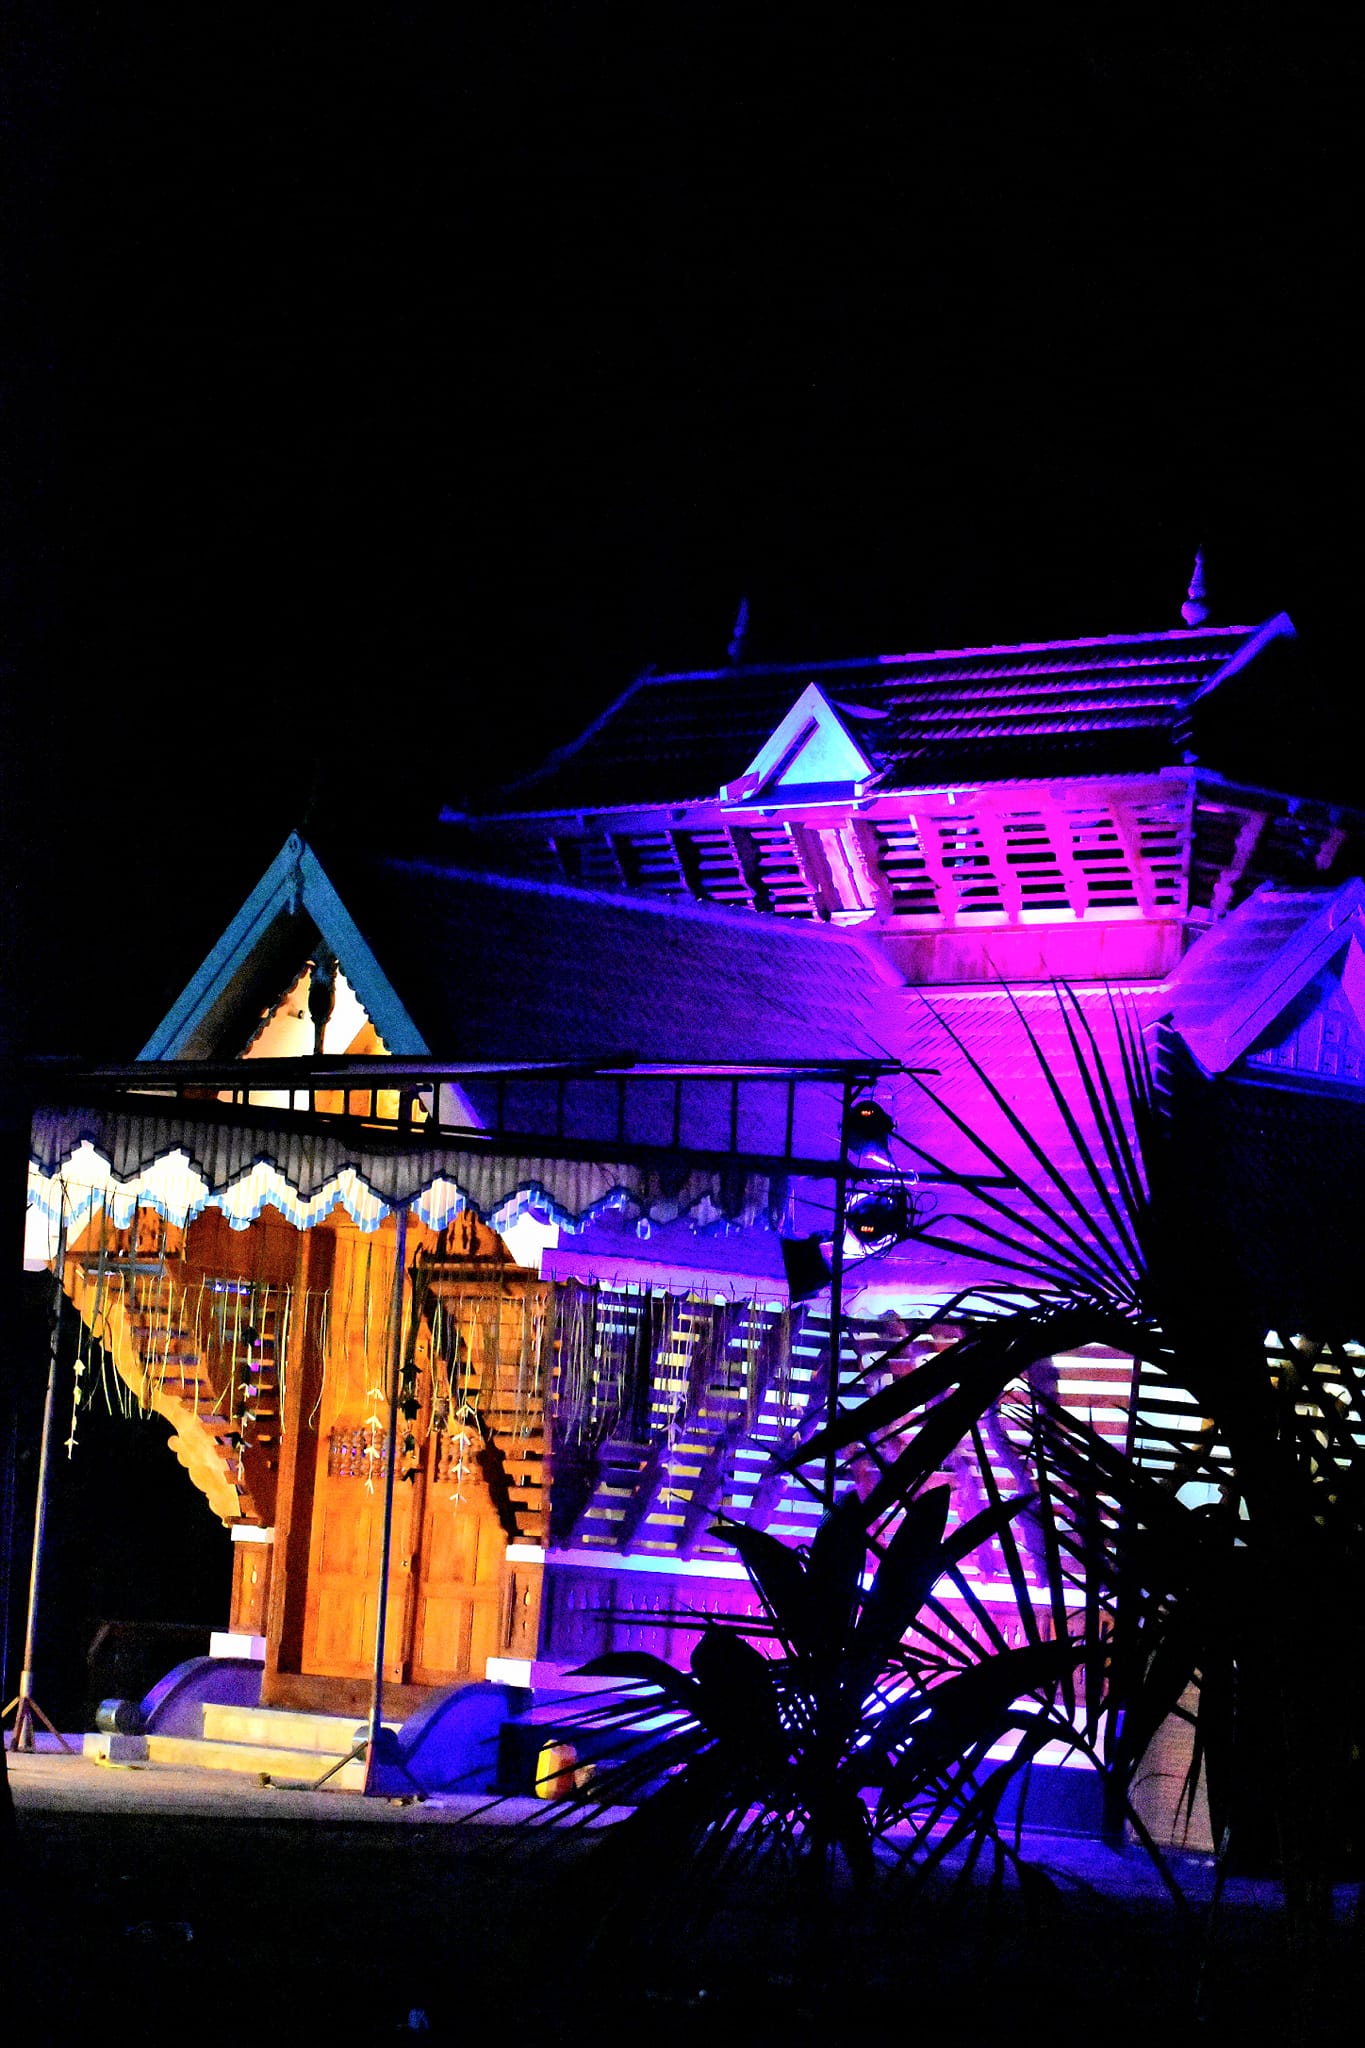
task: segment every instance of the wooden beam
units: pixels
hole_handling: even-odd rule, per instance
[[[1270,821],[1267,812],[1253,811],[1244,814],[1238,830],[1231,857],[1222,870],[1211,894],[1211,910],[1215,920],[1223,916],[1232,905],[1233,896],[1253,858]]]

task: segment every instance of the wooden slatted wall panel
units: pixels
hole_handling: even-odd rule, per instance
[[[670,831],[661,829],[653,831],[635,831],[615,835],[614,842],[628,884],[631,888],[678,900],[688,899],[694,894],[683,868],[674,836]]]
[[[719,1513],[753,1521],[786,1540],[804,1542],[812,1537],[822,1511],[818,1473],[795,1474],[782,1468],[796,1439],[810,1436],[824,1411],[828,1313],[806,1309],[781,1332],[782,1311],[751,1304],[720,1310],[712,1302],[676,1303],[651,1360],[647,1431],[637,1439],[609,1432],[598,1445],[595,1482],[570,1539],[572,1547],[682,1557],[733,1556],[709,1531]],[[1128,1445],[1133,1360],[1096,1346],[1053,1360],[1040,1382],[1120,1449]],[[847,1409],[951,1340],[952,1332],[928,1332],[889,1366],[874,1370],[886,1352],[886,1335],[877,1325],[853,1322],[845,1327],[840,1374],[840,1406]],[[1029,1488],[1019,1432],[991,1422],[983,1434],[995,1481],[1008,1494]],[[643,1291],[601,1288],[598,1297],[605,1352],[615,1336],[637,1333],[646,1298]],[[954,1492],[950,1528],[986,1505],[972,1456],[962,1453],[944,1468]],[[988,1588],[1004,1568],[999,1556],[985,1551],[968,1565],[968,1578]],[[840,1490],[873,1477],[874,1466],[854,1452],[839,1479]],[[603,1420],[625,1413],[630,1404],[626,1390],[614,1387],[604,1392]],[[713,1367],[700,1390],[695,1382],[694,1347],[713,1346]],[[778,1338],[788,1346],[785,1361],[763,1351]],[[724,1343],[716,1346],[717,1316],[724,1316]]]
[[[902,816],[882,814],[851,820],[884,912],[902,925],[940,927],[1051,922],[1069,918],[1181,917],[1190,894],[1192,811],[1187,791],[1149,788],[1145,795],[1103,790],[1069,797],[1065,790],[964,792],[960,798],[909,796]],[[823,858],[807,839],[819,830],[847,830],[850,820],[832,818],[816,828],[789,818],[740,823],[717,815],[713,821],[608,832],[598,826],[551,842],[561,870],[570,881],[810,918],[848,907],[829,888]],[[1209,895],[1240,858],[1247,862],[1246,887],[1259,878],[1265,863],[1249,846],[1243,812],[1202,804],[1193,901]],[[1280,820],[1262,833],[1266,858],[1292,825]]]
[[[772,910],[779,915],[813,918],[820,914],[819,892],[805,859],[801,826],[774,822],[749,828],[757,860],[758,878]]]
[[[608,1426],[631,1410],[629,1391],[603,1381],[599,1416],[604,1432],[596,1446],[594,1483],[567,1541],[575,1548],[637,1551],[658,1556],[734,1556],[708,1532],[718,1514],[749,1516],[757,1509],[764,1526],[799,1541],[812,1535],[822,1508],[810,1485],[777,1467],[777,1458],[808,1419],[813,1394],[824,1409],[823,1361],[829,1344],[829,1316],[807,1310],[792,1316],[774,1307],[674,1301],[650,1363],[646,1432],[635,1438]],[[633,1347],[647,1303],[643,1290],[602,1288],[597,1293],[603,1352]],[[859,1399],[861,1366],[886,1343],[874,1325],[846,1327],[841,1362],[841,1399]],[[710,1361],[703,1384],[697,1385],[697,1357]]]
[[[1171,1380],[1155,1366],[1145,1362],[1140,1367],[1132,1441],[1132,1454],[1140,1466],[1159,1480],[1173,1478],[1176,1465],[1195,1446],[1208,1439],[1208,1426],[1192,1395]],[[1226,1447],[1213,1445],[1213,1455],[1219,1466],[1228,1464]]]
[[[1187,907],[1192,833],[1189,813],[1186,804],[1172,799],[1120,807],[1120,823],[1131,817],[1141,861],[1150,881],[1153,908],[1161,915],[1183,916]]]
[[[1141,1466],[1158,1478],[1173,1479],[1178,1459],[1188,1461],[1197,1453],[1206,1454],[1209,1463],[1202,1465],[1196,1478],[1184,1480],[1180,1496],[1190,1507],[1218,1497],[1219,1473],[1231,1471],[1230,1454],[1208,1420],[1201,1415],[1191,1394],[1172,1384],[1153,1367],[1142,1366],[1133,1449]],[[1365,1454],[1365,1346],[1348,1342],[1338,1355],[1331,1346],[1288,1345],[1274,1331],[1267,1337],[1266,1362],[1271,1373],[1290,1358],[1296,1374],[1310,1376],[1321,1391],[1322,1398],[1337,1406],[1358,1459]],[[1296,1414],[1311,1425],[1319,1419],[1316,1401],[1296,1402]],[[1348,1459],[1337,1453],[1336,1463],[1344,1467]]]
[[[694,894],[702,899],[738,908],[755,908],[755,892],[745,873],[736,834],[724,824],[711,828],[690,830],[676,835],[683,866]]]
[[[578,872],[573,878],[584,886],[607,889],[621,888],[625,882],[625,872],[611,836],[605,831],[588,832],[579,843]]]
[[[818,1490],[819,1475],[809,1470],[803,1476],[778,1470],[778,1461],[798,1427],[807,1436],[815,1424],[812,1410],[823,1411],[826,1383],[824,1368],[830,1341],[829,1312],[809,1310],[791,1335],[789,1372],[781,1383],[769,1385],[753,1428],[734,1452],[726,1498],[727,1513],[758,1524],[786,1541],[809,1542],[824,1510]],[[850,1320],[844,1328],[840,1362],[840,1406],[853,1405],[866,1394],[863,1373],[869,1361],[885,1349],[886,1339],[877,1326]],[[855,1483],[851,1463],[839,1480],[840,1493]],[[720,1545],[708,1546],[721,1555]]]

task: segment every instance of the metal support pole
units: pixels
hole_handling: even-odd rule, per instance
[[[56,1254],[48,1371],[40,1446],[24,1652],[19,1692],[14,1703],[16,1715],[12,1747],[19,1752],[32,1752],[34,1745],[33,1721],[35,1714],[54,1735],[56,1731],[34,1698],[34,1687],[41,1580],[55,1415],[55,1398],[66,1251],[66,1221],[64,1202],[59,1222]],[[58,1735],[64,1749],[71,1746]]]
[[[407,1208],[398,1209],[396,1238],[388,1396],[389,1406],[387,1437],[388,1451],[383,1508],[379,1590],[369,1734],[369,1754],[371,1770],[377,1755],[383,1716],[384,1654],[397,1456],[398,1406],[402,1351],[404,1285],[406,1280]]]
[[[834,1229],[830,1263],[831,1276],[830,1347],[826,1410],[827,1445],[824,1464],[823,1506],[826,1514],[835,1506],[837,1454],[828,1438],[838,1419],[844,1254],[848,1177],[848,1128],[853,1096],[853,1082],[845,1076],[841,1101],[839,1158],[835,1182]]]

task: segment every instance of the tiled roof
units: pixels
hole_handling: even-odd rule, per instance
[[[642,677],[581,737],[489,807],[503,814],[570,808],[689,802],[715,796],[722,784],[738,778],[808,683],[816,682],[881,775],[883,788],[1044,775],[1149,772],[1181,758],[1197,703],[1274,640],[1292,639],[1293,628],[1283,613],[1262,627],[1231,626],[800,665],[750,666]]]
[[[344,900],[429,1048],[438,1057],[477,1061],[563,1061],[632,1058],[645,1061],[767,1061],[879,1056],[882,1010],[900,982],[880,951],[851,932],[724,911],[538,884],[417,862],[339,863],[327,862]]]
[[[1355,878],[1336,889],[1299,890],[1265,885],[1198,940],[1169,982],[1168,1003],[1173,1025],[1202,1066],[1209,1072],[1224,1072],[1266,1028],[1274,1024],[1304,988],[1353,938],[1365,937],[1365,884]]]

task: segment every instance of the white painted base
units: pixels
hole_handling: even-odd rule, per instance
[[[530,1688],[532,1684],[532,1660],[503,1657],[491,1657],[486,1660],[485,1677],[490,1682],[526,1688]]]
[[[264,1663],[266,1651],[266,1640],[264,1636],[226,1631],[216,1631],[211,1634],[209,1652],[212,1658],[241,1658]]]
[[[87,1758],[111,1763],[146,1761],[149,1754],[147,1737],[143,1735],[128,1735],[112,1733],[93,1732],[83,1735],[83,1755]]]

